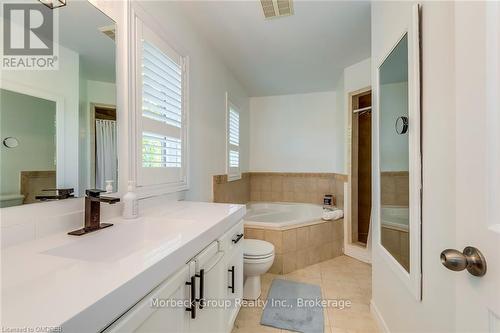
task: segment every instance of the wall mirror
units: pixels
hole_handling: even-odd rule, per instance
[[[408,37],[406,33],[381,66],[379,80],[380,88],[379,92],[380,100],[380,156],[381,208],[380,212],[381,218],[381,243],[402,266],[409,272],[410,268],[409,245],[409,137],[408,130],[403,128],[404,119],[408,119]]]
[[[380,215],[379,243],[386,258],[391,262],[391,266],[412,291],[417,298],[421,300],[421,195],[422,191],[421,172],[421,134],[420,87],[420,55],[418,19],[418,5],[413,10],[411,24],[396,42],[378,68],[379,153],[380,201],[379,211]]]
[[[97,188],[113,192],[117,191],[118,170],[117,165],[117,135],[116,126],[120,111],[116,109],[115,60],[115,22],[87,1],[68,1],[67,6],[56,9],[58,18],[58,37],[53,41],[58,42],[58,69],[44,70],[3,70],[0,88],[1,141],[0,162],[1,177],[0,188],[0,208],[71,197],[70,193],[54,190],[73,188],[75,197],[82,196],[87,188]]]

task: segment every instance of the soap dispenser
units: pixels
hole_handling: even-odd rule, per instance
[[[138,217],[138,197],[136,193],[135,192],[135,185],[134,181],[129,181],[128,183],[127,192],[123,197],[122,202],[123,200],[123,217],[127,219],[133,219]]]

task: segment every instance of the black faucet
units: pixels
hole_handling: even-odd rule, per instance
[[[55,194],[52,194],[38,195],[34,198],[37,200],[43,201],[54,200],[61,200],[71,198],[75,197],[74,196],[73,194],[74,190],[73,188],[67,188],[59,189],[55,188],[57,189],[43,189],[42,192],[55,192]]]
[[[100,203],[102,202],[112,204],[119,202],[120,200],[119,198],[109,197],[101,197],[100,194],[106,191],[96,189],[90,189],[86,190],[85,203],[85,219],[84,228],[79,229],[68,233],[70,235],[74,235],[79,236],[98,230],[112,226],[114,224],[108,223],[100,223]]]

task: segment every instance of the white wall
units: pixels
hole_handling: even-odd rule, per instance
[[[347,94],[351,92],[371,86],[371,57],[358,63],[352,65],[344,69],[344,89]]]
[[[87,99],[89,103],[97,103],[115,105],[116,103],[116,86],[114,83],[98,81],[91,80],[87,80]]]
[[[381,100],[380,110],[382,110],[380,114],[380,167],[381,171],[409,171],[409,138],[408,134],[398,134],[395,129],[395,125],[397,118],[403,115],[408,116],[408,82],[399,82],[397,83],[390,83],[382,85],[383,88],[379,92]]]
[[[344,150],[342,136],[344,130],[343,113],[337,107],[336,92],[331,92],[261,97],[251,97],[250,102],[250,170],[258,172],[332,172],[343,173],[343,159],[340,158]]]
[[[415,299],[411,293],[393,271],[392,265],[382,252],[378,240],[380,236],[379,227],[380,184],[378,174],[378,128],[375,127],[373,145],[373,192],[374,222],[372,269],[373,269],[372,302],[373,307],[380,315],[389,331],[394,332],[448,332],[455,331],[455,304],[454,275],[442,267],[439,258],[440,251],[448,247],[453,248],[455,241],[455,197],[449,193],[455,193],[455,166],[454,63],[454,31],[453,2],[424,2],[422,12],[422,65],[423,89],[422,93],[423,131],[423,188],[422,245],[423,298],[421,302]],[[411,8],[414,2],[372,2],[372,65],[374,78],[378,66],[401,36],[408,23]],[[373,122],[377,124],[379,116],[375,109]],[[378,90],[374,87],[375,104]]]

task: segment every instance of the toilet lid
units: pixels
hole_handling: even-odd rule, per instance
[[[244,258],[257,258],[268,257],[274,253],[274,245],[268,242],[260,240],[252,239],[244,239],[243,244]]]

